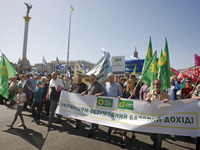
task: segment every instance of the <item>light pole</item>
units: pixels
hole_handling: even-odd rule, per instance
[[[67,56],[67,66],[66,73],[69,68],[69,54],[70,42],[70,38],[71,24],[71,14],[74,9],[71,5],[70,13],[69,24],[69,29],[68,42]]]

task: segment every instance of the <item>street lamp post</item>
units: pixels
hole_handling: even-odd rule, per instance
[[[69,29],[68,42],[67,56],[67,66],[66,73],[69,68],[69,54],[70,42],[70,38],[71,24],[71,14],[74,9],[71,5],[70,13],[69,24]]]

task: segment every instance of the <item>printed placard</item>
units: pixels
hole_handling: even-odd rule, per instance
[[[97,106],[107,107],[112,108],[113,106],[113,99],[101,98],[97,98]]]
[[[118,109],[130,110],[134,110],[134,106],[133,101],[123,100],[119,100],[118,103]]]

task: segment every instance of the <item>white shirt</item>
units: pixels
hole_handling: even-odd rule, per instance
[[[56,80],[51,79],[49,85],[50,89],[49,94],[51,93],[51,87],[55,87],[59,85],[60,86],[63,88],[64,86],[62,80],[61,81],[58,77]]]
[[[19,99],[20,104],[17,106],[24,106],[24,103],[20,103],[23,102],[24,100],[24,96],[26,96],[25,93],[19,94],[18,92],[17,97],[17,99]]]
[[[66,80],[68,81],[64,81],[64,89],[66,90],[70,89],[70,81]]]

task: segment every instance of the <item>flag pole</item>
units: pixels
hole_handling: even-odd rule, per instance
[[[67,66],[66,73],[69,68],[69,54],[70,42],[70,38],[71,24],[71,14],[73,10],[71,9],[73,9],[71,6],[70,12],[69,25],[69,30],[68,39],[68,43],[67,56]]]
[[[142,80],[139,79],[139,80],[133,90],[132,89],[133,92],[129,98],[127,99],[131,99],[131,97],[135,95],[136,96],[135,94],[137,86],[140,84],[138,83]]]

